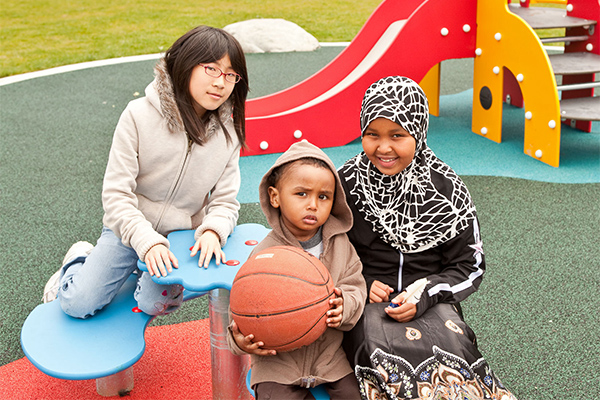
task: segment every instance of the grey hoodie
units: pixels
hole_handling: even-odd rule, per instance
[[[260,204],[272,230],[262,242],[255,248],[254,252],[277,245],[301,247],[300,243],[282,223],[279,210],[272,207],[269,200],[267,178],[273,169],[285,163],[307,157],[317,158],[326,162],[336,179],[336,189],[334,202],[330,216],[322,227],[323,250],[321,261],[328,268],[336,287],[341,288],[344,301],[342,323],[338,329],[328,328],[322,336],[310,345],[289,352],[279,353],[275,356],[260,356],[252,355],[252,365],[251,384],[269,381],[283,384],[316,386],[323,383],[336,381],[353,372],[342,348],[343,331],[351,330],[361,316],[366,300],[366,286],[362,273],[362,265],[346,234],[353,224],[352,214],[346,202],[344,193],[335,167],[327,155],[317,147],[304,140],[294,144],[284,153],[279,158],[263,178],[259,186]],[[228,340],[230,348],[234,354],[244,354],[235,342],[229,329]]]
[[[230,102],[226,102],[219,109],[220,118],[230,134],[232,142],[228,143],[224,133],[215,118],[210,121],[207,130],[210,136],[202,146],[190,143],[173,96],[172,84],[163,61],[157,64],[155,71],[156,78],[146,89],[146,97],[131,101],[122,114],[115,131],[103,183],[102,200],[105,213],[102,222],[117,235],[125,245],[132,247],[143,261],[147,251],[153,246],[160,243],[168,247],[169,243],[165,236],[173,230],[196,229],[196,239],[208,228],[220,235],[222,246],[235,227],[238,216],[239,204],[236,199],[240,186],[239,155],[240,147],[233,125]]]

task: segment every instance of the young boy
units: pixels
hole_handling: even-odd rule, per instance
[[[235,323],[231,322],[228,333],[229,347],[234,354],[251,353],[251,383],[257,399],[297,399],[312,398],[307,389],[324,383],[331,399],[360,399],[360,393],[351,367],[342,348],[343,331],[351,330],[361,316],[366,300],[366,286],[362,273],[362,265],[346,234],[353,224],[351,212],[346,202],[344,193],[334,165],[324,152],[305,140],[294,144],[280,157],[262,179],[259,188],[260,203],[272,230],[253,252],[277,245],[301,247],[321,260],[328,269],[334,282],[336,298],[330,300],[331,308],[327,320],[328,328],[320,338],[310,345],[288,352],[279,353],[261,348],[262,342],[253,342],[254,336],[241,334]]]

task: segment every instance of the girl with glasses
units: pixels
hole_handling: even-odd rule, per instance
[[[213,256],[217,264],[226,261],[222,248],[237,223],[239,204],[236,198],[240,185],[239,157],[240,149],[245,146],[245,103],[248,91],[248,78],[244,54],[235,37],[220,29],[200,25],[176,40],[155,67],[155,80],[146,88],[145,97],[131,101],[121,116],[116,128],[104,178],[102,197],[104,212],[102,233],[96,245],[85,242],[75,243],[66,254],[62,266],[46,284],[43,301],[47,302],[59,297],[62,309],[72,317],[87,318],[110,303],[124,282],[137,268],[138,259],[147,263],[148,271],[139,275],[135,297],[141,310],[152,315],[162,315],[173,311],[181,305],[183,288],[179,285],[160,285],[152,281],[151,276],[165,276],[179,265],[169,248],[168,233],[175,230],[195,229],[196,242],[191,251],[191,257],[200,252],[199,267],[207,267]]]

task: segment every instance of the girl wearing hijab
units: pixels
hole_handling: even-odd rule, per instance
[[[354,224],[348,235],[362,261],[369,299],[361,319],[353,330],[346,334],[344,345],[359,382],[363,399],[516,399],[513,395],[503,386],[477,348],[475,334],[463,320],[459,303],[478,289],[485,269],[485,261],[475,207],[466,186],[450,167],[437,158],[426,142],[429,115],[427,99],[421,88],[411,79],[395,76],[379,80],[366,91],[361,108],[361,133],[363,152],[346,162],[338,171],[354,218]]]

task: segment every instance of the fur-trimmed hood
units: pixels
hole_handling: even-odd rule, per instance
[[[155,80],[145,89],[146,96],[153,106],[157,108],[166,121],[169,129],[172,133],[185,131],[184,124],[175,99],[172,81],[168,73],[165,59],[161,58],[154,67]],[[219,109],[219,117],[224,125],[230,120],[232,120],[232,105],[231,100],[227,100]],[[216,131],[219,125],[214,116],[212,116],[207,129],[207,138],[213,135]],[[230,132],[230,134],[235,134],[235,132]]]

